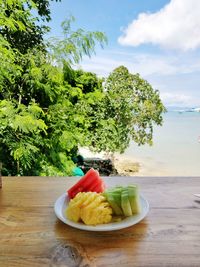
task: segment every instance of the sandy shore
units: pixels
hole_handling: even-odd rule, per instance
[[[117,154],[115,154],[114,163],[118,172],[120,175],[135,176],[166,176],[170,175],[170,173],[157,163],[150,160],[144,161],[138,158],[134,157],[128,157],[123,155]]]
[[[118,174],[124,176],[165,176],[169,175],[169,173],[161,167],[156,164],[156,163],[149,161],[144,162],[137,158],[131,157],[127,157],[122,154],[115,153],[113,156],[109,155],[105,153],[94,153],[89,150],[86,148],[81,148],[80,147],[79,152],[84,158],[99,158],[106,159],[110,158],[112,161],[116,170],[117,170]]]

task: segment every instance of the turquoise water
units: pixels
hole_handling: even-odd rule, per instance
[[[164,114],[164,122],[162,127],[158,126],[154,127],[154,137],[153,139],[154,143],[151,147],[147,145],[138,147],[132,142],[127,150],[126,150],[124,155],[129,158],[136,158],[141,164],[141,174],[148,175],[181,175],[200,176],[200,112],[180,112],[171,111]]]

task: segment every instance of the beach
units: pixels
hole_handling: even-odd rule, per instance
[[[152,147],[147,145],[139,147],[132,142],[130,143],[129,147],[124,154],[127,158],[131,158],[134,156],[137,161],[141,163],[141,167],[137,175],[150,175],[179,176],[200,176],[200,166],[199,162],[200,156],[200,112],[171,111],[164,114],[164,122],[162,127],[155,126],[154,131],[154,143]]]
[[[114,165],[120,175],[152,176],[200,176],[200,166],[199,162],[200,156],[200,112],[170,111],[165,113],[163,117],[164,119],[163,126],[155,126],[154,129],[153,146],[146,145],[142,146],[138,146],[132,142],[123,154],[115,153],[112,157]],[[85,157],[93,157],[108,158],[109,156],[104,153],[92,153],[86,149],[82,149],[81,152]]]

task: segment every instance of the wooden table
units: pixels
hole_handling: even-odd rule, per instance
[[[105,177],[105,182],[110,181],[113,185],[121,183],[125,185],[129,183],[136,183],[140,185],[141,191],[150,203],[150,211],[145,219],[136,225],[125,229],[111,232],[89,232],[72,228],[57,219],[53,208],[55,200],[68,188],[79,179],[76,178],[18,177],[3,177],[3,186],[0,190],[0,267],[26,267],[33,266],[37,267],[50,266],[87,267],[91,266],[120,267],[131,266],[146,267],[179,266],[200,267],[200,199],[195,198],[192,193],[200,193],[200,178],[182,177],[177,178],[171,177]]]

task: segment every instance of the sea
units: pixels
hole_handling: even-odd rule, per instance
[[[129,159],[139,162],[140,168],[138,175],[144,175],[157,176],[161,175],[168,176],[200,176],[200,112],[189,109],[179,109],[175,108],[167,111],[163,116],[163,126],[154,126],[153,141],[153,145],[151,146],[147,145],[139,146],[132,142],[130,144],[129,148],[125,151],[124,156]]]

